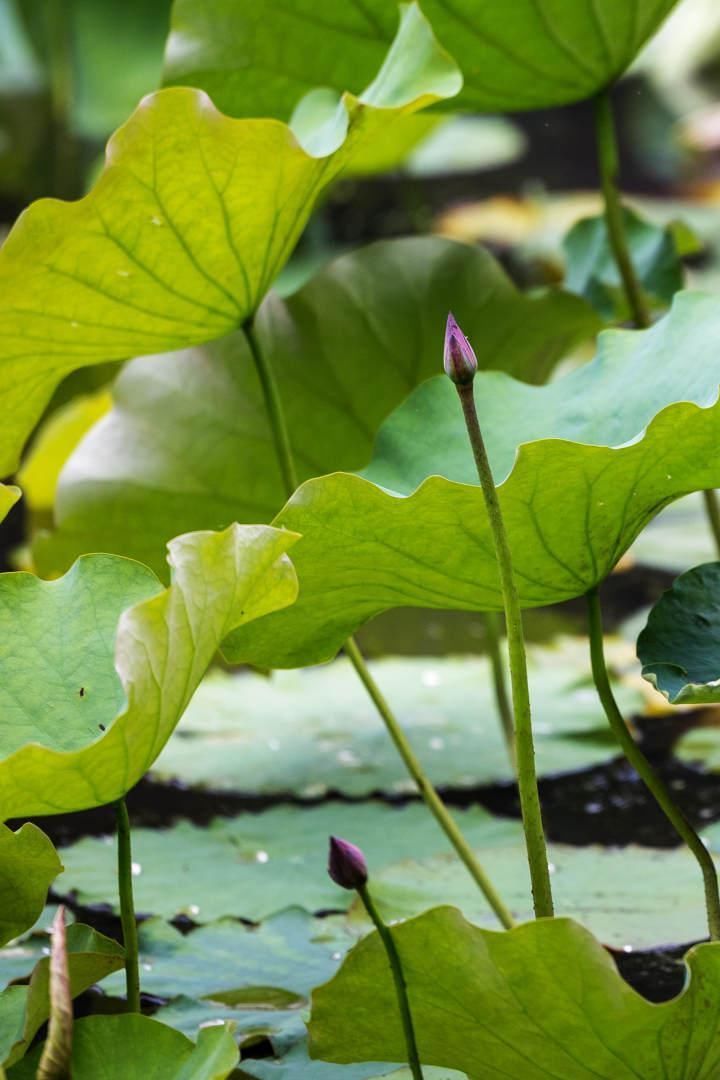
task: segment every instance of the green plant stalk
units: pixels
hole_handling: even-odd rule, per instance
[[[125,959],[127,1011],[133,1013],[140,1013],[139,956],[138,938],[133,895],[131,833],[129,817],[125,800],[121,799],[116,804],[118,879],[121,919]]]
[[[604,203],[604,212],[609,241],[635,325],[640,329],[650,326],[650,316],[639,280],[636,275],[627,243],[623,219],[623,212],[618,188],[619,162],[617,139],[609,90],[605,89],[595,99],[595,122],[599,169]]]
[[[479,423],[473,392],[473,382],[456,385],[492,531],[504,603],[515,726],[515,739],[518,785],[536,917],[550,917],[554,912],[548,860],[537,782],[526,655],[521,611],[513,572],[511,552],[492,472]]]
[[[484,895],[503,926],[508,929],[515,925],[515,920],[502,901],[450,813],[423,769],[387,702],[372,676],[354,638],[350,637],[344,645],[344,650],[384,722],[389,735],[428,808],[450,841],[457,854]]]
[[[669,791],[633,738],[617,705],[609,680],[604,653],[602,614],[598,589],[594,587],[587,594],[588,623],[593,677],[597,691],[611,728],[629,762],[645,784],[672,825],[698,861],[703,876],[709,933],[711,940],[720,940],[720,898],[716,868],[711,855],[682,811],[675,803]]]
[[[720,504],[717,491],[713,489],[704,490],[703,494],[708,521],[714,540],[717,552],[718,558],[720,558]]]
[[[496,705],[510,761],[513,771],[517,774],[514,720],[511,703],[508,693],[505,664],[501,649],[501,643],[502,635],[498,615],[494,612],[485,612],[484,617],[486,635],[487,651],[491,666]]]
[[[418,1052],[413,1021],[408,998],[406,983],[399,954],[390,928],[385,924],[376,907],[366,884],[359,887],[357,891],[368,914],[377,929],[388,958],[394,982],[407,1050],[408,1062],[413,1080],[424,1080],[422,1068]]]
[[[516,925],[512,915],[500,898],[448,810],[424,771],[401,727],[376,683],[353,636],[345,642],[344,649],[386,727],[388,733],[426,804],[500,921],[506,929]],[[271,428],[288,498],[297,488],[297,475],[283,410],[277,387],[277,382],[255,335],[252,322],[248,321],[243,328],[261,382]]]

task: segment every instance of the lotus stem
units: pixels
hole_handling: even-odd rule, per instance
[[[515,925],[515,921],[493,886],[413,751],[398,721],[378,686],[355,639],[351,635],[344,644],[344,649],[384,724],[389,735],[428,809],[433,815],[460,859],[484,895],[503,927],[510,928]],[[291,497],[297,486],[297,474],[282,403],[279,396],[276,379],[255,334],[252,321],[247,321],[243,328],[261,384],[277,456],[282,472],[287,496]]]
[[[457,389],[491,528],[503,598],[508,646],[514,718],[518,786],[532,888],[534,910],[537,918],[553,916],[554,911],[548,859],[537,781],[526,654],[521,610],[513,571],[511,551],[494,480],[479,422],[473,391],[477,362],[473,350],[453,317],[449,314],[446,332],[444,361],[445,371]]]
[[[596,688],[610,726],[627,759],[640,777],[674,828],[696,858],[703,876],[709,935],[712,940],[720,940],[720,897],[716,867],[712,857],[698,834],[673,799],[668,789],[637,744],[626,724],[613,694],[605,661],[601,604],[598,590],[595,586],[587,594],[587,604],[592,672]]]
[[[139,956],[138,938],[133,895],[131,833],[130,822],[125,800],[121,799],[116,804],[118,875],[121,920],[125,955],[126,990],[127,1012],[140,1013]]]
[[[713,489],[704,490],[703,494],[707,518],[714,540],[718,557],[720,558],[720,504],[717,491]]]
[[[605,89],[595,97],[595,126],[599,168],[604,204],[604,212],[608,237],[613,255],[622,281],[625,294],[635,324],[639,329],[650,326],[650,316],[641,285],[635,272],[625,233],[622,206],[618,187],[619,169],[619,156],[613,110],[609,90]]]
[[[485,612],[484,617],[488,657],[490,661],[496,705],[502,731],[513,772],[517,775],[514,721],[511,702],[508,693],[505,664],[501,648],[502,633],[498,616],[496,612]]]

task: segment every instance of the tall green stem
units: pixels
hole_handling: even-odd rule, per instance
[[[491,666],[494,691],[497,709],[500,720],[509,758],[514,771],[517,771],[514,721],[511,702],[508,693],[505,664],[501,648],[501,632],[498,615],[494,612],[485,612],[484,619],[486,633],[487,651]]]
[[[116,803],[118,874],[121,919],[125,959],[127,1011],[135,1013],[140,1012],[139,957],[138,939],[133,896],[131,834],[129,817],[125,800],[122,799]]]
[[[698,861],[703,876],[709,933],[712,940],[720,939],[720,898],[716,868],[712,857],[696,832],[681,810],[675,803],[668,789],[653,768],[635,741],[627,726],[616,702],[609,680],[604,653],[602,614],[598,590],[596,586],[587,593],[588,621],[593,678],[610,726],[629,762],[645,784],[672,825]]]
[[[398,722],[376,683],[354,638],[350,637],[345,644],[344,649],[382,719],[391,738],[426,804],[504,927],[509,928],[514,925],[513,917],[500,899],[455,822],[413,752]],[[275,377],[254,333],[252,323],[248,321],[243,328],[261,383],[272,433],[288,496],[292,495],[297,486],[297,476],[288,431]]]
[[[386,951],[394,982],[407,1050],[409,1067],[414,1080],[424,1080],[422,1068],[417,1047],[413,1021],[408,998],[406,983],[399,954],[391,930],[385,923],[377,909],[366,885],[358,887],[358,892],[368,914],[376,928]]]
[[[515,924],[512,916],[498,895],[457,825],[423,769],[387,702],[371,675],[354,638],[350,637],[345,643],[344,650],[354,667],[383,721],[390,737],[427,806],[450,841],[459,857],[483,893],[500,921],[505,928],[510,928]]]
[[[529,689],[522,617],[512,565],[512,557],[492,472],[481,431],[475,405],[472,382],[464,384],[456,384],[491,526],[504,602],[515,727],[515,738],[518,784],[536,917],[553,916],[553,904],[548,861],[536,775]]]
[[[614,119],[609,91],[604,89],[595,99],[595,124],[599,166],[605,211],[605,218],[608,236],[634,322],[639,329],[650,326],[650,317],[640,283],[636,275],[628,247],[624,228],[623,213],[618,187],[619,167],[619,158]]]

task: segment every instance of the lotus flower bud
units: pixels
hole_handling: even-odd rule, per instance
[[[328,869],[329,876],[340,887],[351,890],[357,890],[366,884],[368,879],[368,873],[366,861],[363,852],[355,845],[345,840],[333,836],[330,839]]]
[[[444,348],[444,369],[449,378],[457,385],[471,385],[478,368],[477,359],[471,346],[451,313],[449,313],[447,319]]]

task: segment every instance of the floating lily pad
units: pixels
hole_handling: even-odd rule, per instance
[[[484,367],[500,367],[521,379],[540,383],[577,340],[593,337],[602,323],[583,300],[556,290],[529,296],[519,293],[488,252],[434,237],[382,241],[336,259],[288,300],[270,295],[257,314],[257,338],[276,374],[300,479],[368,464],[379,426],[415,386],[437,373],[446,313],[451,306],[478,340],[479,363]],[[229,520],[270,521],[286,497],[258,376],[242,332],[205,347],[168,356],[137,359],[126,367],[114,388],[115,408],[87,436],[63,470],[56,510],[57,533],[35,544],[34,555],[43,573],[64,569],[76,555],[89,550],[111,551],[140,559],[164,576],[164,545],[171,536],[193,529],[223,527]]]
[[[0,734],[0,817],[56,813],[105,804],[121,797],[144,774],[164,745],[227,632],[244,621],[256,618],[294,599],[298,584],[285,552],[297,537],[265,527],[232,526],[223,533],[196,533],[177,538],[168,546],[173,582],[166,591],[147,568],[119,557],[86,556],[60,581],[44,582],[28,574],[0,575],[0,628],[6,623],[0,648],[0,701],[4,713]]]
[[[379,791],[398,792],[415,790],[369,699],[344,658],[328,666],[303,671],[276,672],[269,678],[213,672],[202,682],[177,731],[153,767],[154,776],[218,790],[317,797],[331,790],[356,797]],[[434,784],[459,788],[514,777],[498,721],[489,663],[485,658],[386,659],[372,663],[372,671]],[[529,659],[538,773],[576,769],[607,760],[618,752],[591,681],[587,641],[566,638],[553,647],[530,649]],[[642,694],[636,684],[618,680],[615,691],[625,714],[643,710]],[[626,666],[632,650],[618,645],[608,655]]]
[[[526,1080],[654,1080],[661,1076],[712,1080],[720,1068],[720,1021],[716,1004],[720,982],[720,946],[716,943],[698,946],[688,955],[689,979],[683,994],[664,1005],[654,1005],[642,998],[621,979],[608,955],[586,930],[568,919],[543,919],[504,933],[487,932],[466,922],[457,910],[442,906],[394,929],[401,954],[422,1062],[461,1068],[474,1080],[498,1080],[521,1076]],[[338,975],[314,994],[311,1026],[311,1055],[328,1061],[348,1062],[380,1057],[402,1061],[406,1053],[388,964],[377,934],[370,935],[350,954]]]
[[[394,35],[398,18],[398,6],[385,0],[363,0],[362,4],[337,5],[333,0],[296,0],[291,7],[264,0],[242,5],[230,0],[209,0],[200,11],[191,0],[175,0],[166,57],[166,81],[204,87],[227,112],[239,115],[275,115],[286,119],[300,96],[312,87],[357,88],[372,75]],[[530,0],[513,0],[513,5],[479,4],[473,0],[423,0],[422,8],[441,42],[461,66],[465,83],[454,105],[481,112],[534,109],[587,98],[614,82],[675,5],[678,0],[614,0],[600,4],[558,0],[550,6]]]
[[[239,1009],[246,1005],[247,1010],[285,1006],[296,1015],[314,987],[327,980],[335,971],[341,957],[358,938],[344,924],[332,919],[317,919],[299,908],[290,908],[275,915],[256,928],[249,927],[231,918],[201,926],[185,936],[164,920],[155,918],[143,922],[139,928],[142,989],[147,993],[166,998],[181,996],[193,999],[207,999]],[[123,992],[123,983],[118,977],[104,981],[103,987],[108,993]]]
[[[35,825],[28,823],[14,832],[5,825],[0,825],[0,945],[4,945],[34,925],[43,910],[49,887],[64,867],[49,838]]]
[[[170,917],[183,912],[199,922],[208,922],[229,915],[260,921],[294,903],[310,911],[348,909],[353,896],[330,882],[326,869],[327,844],[330,833],[350,836],[365,847],[369,858],[378,869],[415,852],[421,857],[449,850],[448,840],[423,805],[416,803],[398,809],[379,802],[357,803],[328,803],[312,808],[285,806],[232,819],[217,819],[204,829],[183,822],[167,830],[134,829],[133,850],[137,873],[134,881],[137,911]],[[86,838],[62,851],[66,870],[55,887],[59,893],[75,893],[82,904],[109,903],[117,910],[113,845],[99,838]],[[521,839],[520,822],[494,818],[480,808],[457,812],[457,818],[470,841],[480,849]]]
[[[654,514],[681,495],[720,484],[718,385],[720,381],[720,309],[715,296],[680,292],[669,314],[647,331],[607,331],[601,335],[597,360],[544,387],[530,387],[497,372],[481,372],[475,379],[475,394],[507,526],[522,607],[540,606],[579,596],[604,578]],[[225,645],[231,659],[236,644],[259,667],[297,666],[330,658],[353,630],[380,611],[399,606],[502,610],[502,598],[487,514],[453,385],[441,376],[418,387],[380,429],[375,457],[363,477],[337,473],[302,484],[275,521],[304,535],[295,562],[301,583],[299,602],[292,609],[263,620],[250,642],[242,630]]]
[[[703,704],[720,702],[720,562],[713,562],[691,569],[677,578],[671,589],[664,593],[650,612],[645,629],[639,635],[637,644],[638,656],[643,666],[643,675],[674,704]]]
[[[234,120],[220,114],[203,91],[180,88],[149,95],[109,143],[105,169],[90,193],[77,203],[41,200],[23,214],[0,251],[0,316],[3,328],[0,381],[5,419],[0,438],[0,476],[12,471],[25,441],[58,382],[72,370],[97,363],[205,342],[236,329],[253,313],[291,253],[319,195],[348,160],[355,147],[401,115],[457,92],[462,81],[453,60],[439,47],[418,9],[412,6],[402,20],[398,41],[372,84],[358,98],[345,94],[328,128],[306,134],[304,149],[286,125],[276,120]]]
[[[327,803],[314,808],[280,807],[259,814],[217,820],[205,830],[183,822],[169,830],[136,830],[134,841],[136,905],[139,911],[169,918],[181,913],[202,924],[229,915],[258,921],[286,908],[289,900],[311,912],[349,909],[353,895],[334,886],[326,874],[327,837],[332,833],[350,838],[365,850],[372,871],[374,894],[387,917],[407,917],[439,902],[454,902],[479,925],[496,926],[496,918],[425,807],[417,802],[400,809],[379,803]],[[608,945],[640,948],[701,939],[707,930],[702,883],[695,860],[686,850],[581,848],[551,843],[549,853],[558,912],[577,917]],[[509,908],[520,918],[531,917],[532,909],[523,835],[520,821],[497,818],[478,808],[453,813]],[[113,847],[101,839],[87,838],[62,851],[66,870],[55,887],[59,893],[76,895],[81,904],[108,904],[117,911]]]
[[[238,1052],[228,1028],[218,1026],[201,1030],[196,1045],[179,1032],[148,1017],[130,1014],[114,1016],[89,1016],[74,1023],[71,1066],[73,1080],[126,1080],[130,1077],[146,1077],[153,1080],[225,1080],[233,1071],[238,1061]],[[35,1080],[35,1072],[42,1048],[39,1047],[10,1072],[8,1080]]]

